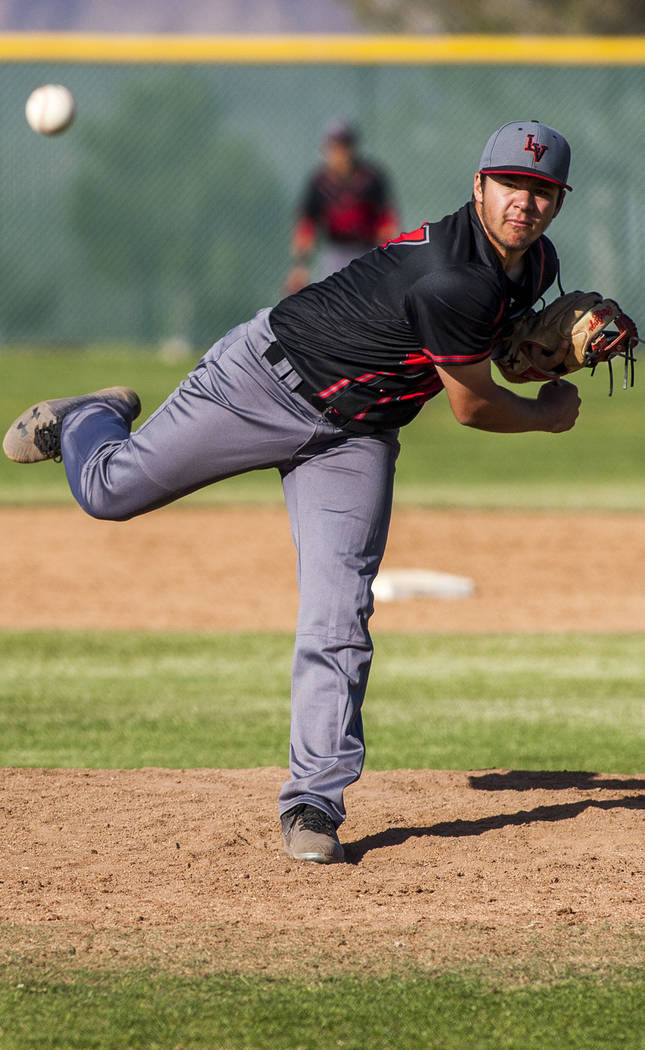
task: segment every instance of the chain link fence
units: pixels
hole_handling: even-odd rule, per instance
[[[553,65],[284,63],[218,64],[26,62],[0,65],[1,184],[0,295],[0,344],[92,345],[109,343],[155,346],[174,340],[205,350],[225,329],[278,300],[289,263],[289,240],[295,207],[308,172],[319,162],[320,138],[331,117],[343,115],[361,123],[364,153],[385,167],[392,178],[404,230],[441,217],[468,200],[481,149],[491,130],[509,119],[538,119],[559,129],[572,144],[571,193],[550,231],[561,255],[564,289],[595,288],[616,298],[640,321],[640,247],[645,235],[645,140],[645,79],[643,65]],[[47,139],[32,132],[24,118],[25,100],[34,87],[45,82],[66,83],[77,99],[76,123],[62,136]]]

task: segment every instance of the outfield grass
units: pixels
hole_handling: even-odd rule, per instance
[[[554,986],[504,988],[460,974],[416,974],[388,979],[362,979],[354,974],[312,982],[292,979],[248,978],[232,975],[184,978],[136,973],[100,976],[81,971],[66,979],[24,977],[14,970],[0,984],[0,1039],[3,1050],[127,1050],[288,1050],[336,1050],[537,1050],[642,1050],[645,1025],[645,981],[641,973],[623,974],[610,985],[589,977],[570,978]]]
[[[424,409],[414,423],[402,431],[402,450],[397,473],[398,502],[440,506],[645,509],[643,466],[645,459],[645,381],[624,392],[619,382],[613,397],[609,399],[606,373],[601,369],[593,378],[586,370],[578,380],[583,399],[583,412],[575,429],[566,434],[493,435],[458,427],[443,396]],[[116,349],[76,350],[23,350],[2,353],[3,383],[0,392],[0,428],[2,432],[26,406],[45,397],[64,396],[118,383],[133,386],[141,394],[144,419],[182,379],[196,358],[170,364],[151,352]],[[47,464],[24,467],[0,458],[0,503],[71,503],[62,469]],[[277,471],[263,471],[224,481],[190,497],[184,503],[214,503],[248,501],[279,501],[282,497]],[[531,384],[518,392],[533,396],[537,388]]]
[[[287,635],[198,636],[135,633],[5,632],[0,633],[0,763],[4,766],[127,768],[146,766],[235,768],[287,764],[291,638]],[[628,773],[641,772],[645,729],[645,636],[537,636],[392,636],[380,636],[364,713],[368,745],[368,768],[477,769],[495,767],[530,769],[570,769]]]

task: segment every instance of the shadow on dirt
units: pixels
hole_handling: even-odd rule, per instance
[[[542,822],[554,822],[572,819],[588,809],[608,811],[618,809],[645,810],[645,783],[641,781],[630,781],[633,785],[643,789],[643,794],[627,795],[617,799],[587,799],[574,802],[538,806],[532,809],[494,815],[473,820],[457,820],[425,826],[391,828],[344,845],[346,858],[349,863],[356,864],[368,853],[375,850],[394,847],[402,844],[411,838],[431,837],[448,838],[458,838],[482,835],[493,830],[513,826],[521,826]],[[620,786],[620,782],[613,781],[611,785],[614,789]],[[569,788],[575,785],[567,784]]]
[[[478,790],[493,791],[512,790],[516,791],[537,790],[593,789],[608,790],[640,790],[645,792],[645,778],[604,777],[598,780],[599,773],[587,771],[541,771],[510,770],[503,772],[497,771],[469,776],[469,787]]]

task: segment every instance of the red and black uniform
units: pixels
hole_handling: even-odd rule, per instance
[[[497,255],[480,222],[472,201],[436,223],[428,223],[359,257],[342,270],[282,300],[270,313],[270,325],[277,341],[276,346],[304,382],[298,392],[323,412],[328,420],[348,430],[364,433],[396,428],[412,421],[424,403],[444,389],[434,364],[451,366],[481,361],[489,356],[508,317],[525,312],[541,297],[557,277],[558,261],[553,243],[543,235],[527,250],[522,280],[517,285],[506,276]]]
[[[359,158],[349,176],[342,177],[324,167],[315,173],[308,182],[298,220],[297,231],[314,239],[316,233],[320,232],[327,242],[341,246],[349,243],[358,249],[369,250],[378,242],[382,235],[380,231],[387,227],[394,219],[395,213],[387,178],[381,170],[370,162]]]

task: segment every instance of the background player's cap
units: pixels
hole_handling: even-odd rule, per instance
[[[360,137],[360,128],[356,125],[343,118],[335,118],[329,123],[325,129],[324,138],[331,141],[340,142],[350,145],[356,144]]]
[[[557,184],[567,190],[572,190],[567,183],[570,161],[570,148],[566,139],[555,130],[535,120],[506,123],[492,134],[485,146],[480,161],[479,172],[491,174],[511,173],[532,175]]]

